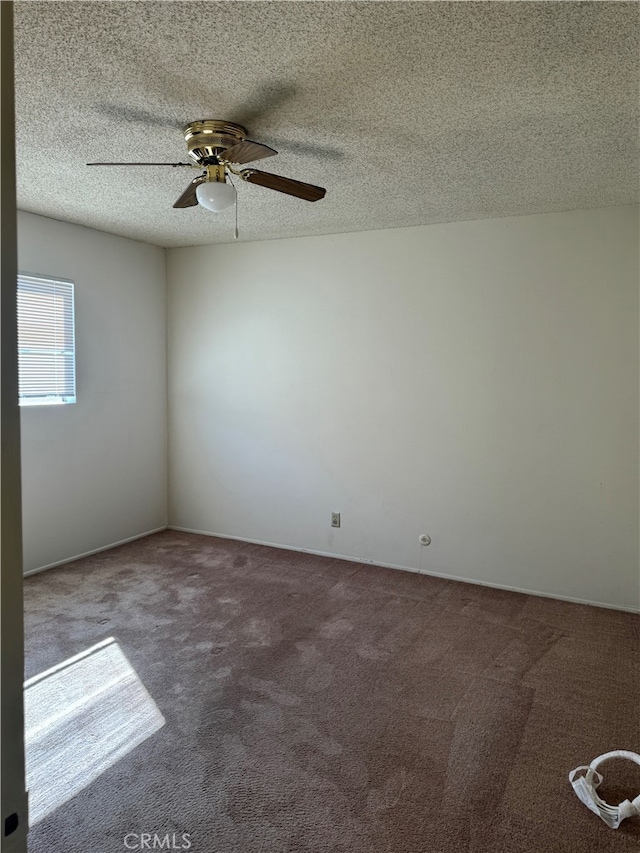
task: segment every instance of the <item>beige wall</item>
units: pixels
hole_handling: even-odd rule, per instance
[[[21,408],[23,501],[24,566],[27,571],[50,565],[166,525],[166,314],[165,257],[162,249],[81,227],[21,212],[18,219],[19,261],[20,271],[64,277],[75,281],[77,403],[73,405]]]
[[[170,523],[176,526],[395,565],[496,585],[627,608],[639,607],[638,544],[638,210],[627,207],[169,251]],[[332,509],[343,513],[341,530],[328,526]],[[423,531],[434,539],[427,549],[417,543]]]

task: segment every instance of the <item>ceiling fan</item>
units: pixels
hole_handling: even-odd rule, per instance
[[[247,131],[241,125],[222,120],[206,119],[191,122],[182,129],[191,162],[167,163],[108,163],[104,162],[88,163],[87,166],[154,166],[189,167],[201,170],[200,174],[192,180],[174,204],[173,208],[187,208],[198,204],[214,212],[219,212],[233,205],[236,199],[236,190],[232,183],[227,183],[227,176],[234,175],[247,182],[313,202],[322,199],[327,192],[324,188],[253,168],[237,169],[233,166],[246,164],[278,154],[275,149],[247,138]]]

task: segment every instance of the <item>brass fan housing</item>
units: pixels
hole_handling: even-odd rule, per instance
[[[247,136],[246,128],[231,122],[210,119],[191,122],[183,128],[184,137],[187,145],[189,155],[194,162],[199,165],[204,165],[209,161],[215,158],[224,150],[243,141]]]

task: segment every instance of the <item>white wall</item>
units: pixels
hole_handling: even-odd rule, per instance
[[[63,277],[75,281],[77,403],[73,405],[21,408],[24,562],[27,572],[166,525],[166,290],[164,250],[82,227],[20,212],[18,225],[20,271]]]
[[[629,608],[639,607],[638,500],[638,210],[626,207],[341,235],[169,250],[170,525],[364,559],[537,592]],[[342,512],[342,528],[329,528],[330,511]],[[431,547],[421,549],[416,538],[425,531],[434,538]]]

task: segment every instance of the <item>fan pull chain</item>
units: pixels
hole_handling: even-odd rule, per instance
[[[238,197],[237,188],[231,177],[230,173],[227,169],[227,174],[230,182],[236,191],[235,200],[235,219],[234,236],[234,240],[237,240],[239,235],[238,226]]]

